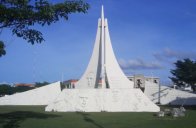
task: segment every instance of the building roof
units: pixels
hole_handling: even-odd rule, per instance
[[[16,85],[15,83],[15,87],[20,87],[18,86],[22,87],[20,86],[27,87],[34,87],[34,84],[21,83],[17,83]]]
[[[78,81],[77,79],[69,79],[71,80],[67,80],[62,83],[70,83],[68,82],[72,83],[73,82],[74,83]]]

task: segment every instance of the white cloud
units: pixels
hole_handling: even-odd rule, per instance
[[[159,52],[153,54],[156,59],[160,61],[163,61],[168,62],[172,59],[186,59],[184,58],[196,59],[196,52],[190,51],[185,51],[187,52],[183,51],[178,51],[172,50],[168,48],[164,49],[163,51]]]
[[[131,70],[129,69],[136,70],[141,70],[146,69],[144,70],[151,69],[149,70],[156,69],[161,69],[163,68],[159,63],[155,62],[146,62],[140,59],[132,60],[127,60],[127,61],[123,59],[121,59],[120,58],[119,63],[123,70]]]

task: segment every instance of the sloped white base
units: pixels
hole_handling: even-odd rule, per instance
[[[13,94],[14,95],[5,96],[0,98],[0,105],[47,105],[55,99],[61,91],[60,84],[60,82],[55,82],[57,83],[54,83],[41,87],[27,91],[19,93]]]
[[[130,89],[64,89],[61,93],[56,99],[55,101],[54,101],[45,108],[45,111],[49,111],[68,112],[73,112],[77,111],[88,112],[99,112],[103,111],[110,112],[156,112],[160,111],[160,108],[148,99],[140,89],[132,89],[128,88]]]
[[[188,92],[175,89],[165,86],[160,86],[160,104],[164,105],[168,104],[175,105],[196,105],[196,94]],[[144,90],[145,95],[147,95],[149,99],[150,99],[155,103],[157,103],[159,98],[159,86],[156,84],[145,81],[145,92]]]

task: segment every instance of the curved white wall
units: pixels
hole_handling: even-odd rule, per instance
[[[47,105],[54,100],[60,94],[61,90],[60,86],[60,82],[55,82],[57,83],[54,83],[41,87],[27,91],[19,93],[17,93],[12,95],[8,95],[0,98],[0,105]]]
[[[164,105],[166,104],[177,105],[196,105],[196,94],[187,92],[185,91],[183,91],[175,89],[165,86],[160,86],[160,103]],[[159,102],[158,101],[159,93],[159,86],[156,84],[146,81],[145,86],[145,91],[144,93],[155,103]]]

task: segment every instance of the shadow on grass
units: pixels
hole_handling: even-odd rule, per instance
[[[3,124],[2,126],[4,127],[2,128],[18,128],[20,127],[20,123],[21,123],[27,119],[29,118],[40,119],[44,119],[51,118],[60,117],[57,115],[51,114],[47,114],[35,112],[29,111],[14,111],[16,112],[4,113],[0,114],[0,124]]]
[[[160,105],[161,109],[168,108],[179,108],[183,106],[181,105],[161,105],[161,107]],[[184,108],[188,110],[196,110],[196,105],[183,105]]]
[[[104,128],[104,127],[97,123],[92,119],[90,118],[88,113],[77,112],[77,114],[81,115],[83,117],[84,121],[85,121],[92,124],[98,128]]]

